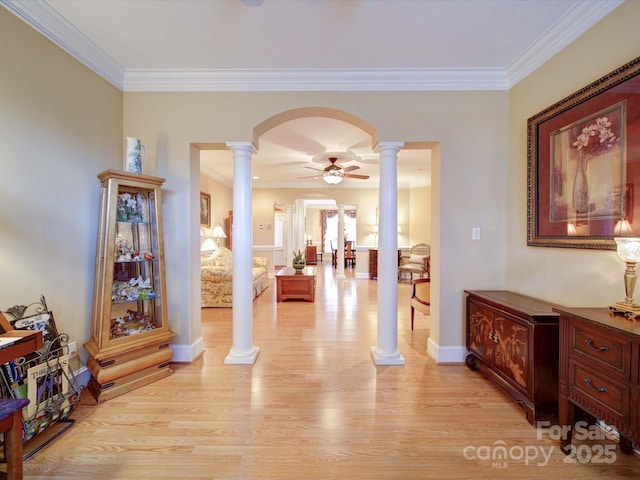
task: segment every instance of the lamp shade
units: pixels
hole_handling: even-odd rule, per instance
[[[322,177],[322,178],[327,184],[334,185],[338,184],[343,180],[343,176],[341,172],[340,172],[332,170],[325,172]]]
[[[623,218],[617,222],[614,227],[614,236],[621,236],[636,235],[632,228],[628,220]]]
[[[220,225],[217,225],[213,228],[212,233],[212,237],[217,238],[227,238],[227,237],[223,229]]]
[[[636,263],[640,261],[640,238],[636,237],[615,237],[617,248],[617,253],[619,257],[622,261],[632,263]]]

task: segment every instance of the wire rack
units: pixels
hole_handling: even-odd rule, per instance
[[[54,424],[61,423],[65,425],[42,444],[27,455],[25,459],[37,452],[71,427],[75,421],[69,418],[80,402],[82,390],[75,375],[73,366],[75,354],[69,351],[69,336],[65,333],[58,333],[53,318],[53,314],[47,308],[43,295],[39,301],[26,306],[19,305],[12,307],[5,312],[11,316],[10,323],[17,330],[24,329],[39,330],[43,332],[44,345],[42,349],[4,364],[0,368],[0,386],[3,398],[27,398],[31,401],[23,410],[23,442],[27,442],[42,433]]]

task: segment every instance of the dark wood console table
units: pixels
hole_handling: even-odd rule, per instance
[[[478,370],[524,408],[527,420],[535,426],[538,421],[556,422],[558,402],[558,330],[559,314],[553,311],[554,305],[531,297],[508,291],[466,291],[466,346],[469,353],[465,361],[470,370]]]
[[[554,308],[560,315],[560,352],[559,424],[571,427],[559,442],[565,452],[569,452],[578,408],[616,428],[620,435],[620,449],[625,453],[632,453],[634,440],[640,446],[640,322],[611,314],[608,308]]]

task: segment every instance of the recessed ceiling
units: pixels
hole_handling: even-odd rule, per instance
[[[366,132],[348,123],[339,120],[322,117],[311,117],[298,119],[283,123],[268,131],[260,137],[259,151],[252,156],[252,174],[260,178],[253,181],[254,187],[284,188],[289,187],[307,188],[311,187],[336,188],[377,188],[379,184],[379,155],[373,150],[372,139]],[[402,188],[412,188],[431,185],[431,151],[427,148],[404,148],[398,154],[398,186]],[[209,176],[228,185],[232,185],[233,171],[233,154],[227,150],[202,150],[201,155],[201,170]],[[339,186],[330,187],[320,178],[302,178],[321,173],[305,167],[323,169],[330,164],[328,160],[330,156],[338,157],[337,164],[342,167],[357,166],[361,168],[349,173],[369,175],[368,180],[346,178]]]

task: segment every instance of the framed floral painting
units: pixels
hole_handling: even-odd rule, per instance
[[[615,249],[614,236],[640,235],[640,212],[634,212],[640,205],[635,199],[640,181],[640,61],[639,57],[528,119],[527,126],[528,148],[527,176],[528,184],[527,245],[532,246],[605,249]]]

